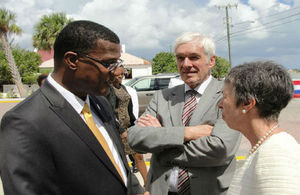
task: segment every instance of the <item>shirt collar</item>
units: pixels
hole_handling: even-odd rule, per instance
[[[75,95],[71,92],[66,89],[58,83],[52,78],[52,73],[51,75],[47,77],[48,82],[62,95],[75,110],[78,114],[80,114],[84,106],[85,101],[90,107],[90,104],[88,96],[87,96],[86,100],[84,101],[77,96]]]
[[[210,75],[203,83],[195,88],[193,89],[196,91],[200,94],[202,95],[210,82],[212,80],[212,76]],[[187,90],[192,90],[185,82],[185,92],[189,91]]]

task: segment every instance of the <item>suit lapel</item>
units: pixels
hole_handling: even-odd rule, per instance
[[[222,91],[220,86],[215,78],[213,78],[205,90],[201,97],[193,114],[191,119],[190,124],[193,124],[195,121],[198,125],[199,122],[197,121],[202,120],[202,119],[204,115],[211,106],[214,102],[215,104],[215,100]]]
[[[41,89],[41,90],[50,103],[50,109],[54,111],[54,113],[58,115],[65,124],[81,139],[103,164],[124,184],[123,180],[122,180],[114,166],[96,138],[88,127],[80,116],[74,109],[56,89],[46,81]]]
[[[182,113],[184,105],[184,85],[181,85],[177,87],[171,92],[171,95],[168,102],[169,106],[170,113],[172,122],[174,126],[183,126],[182,118],[182,114],[178,114],[181,113]]]

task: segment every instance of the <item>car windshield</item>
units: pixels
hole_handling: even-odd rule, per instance
[[[124,84],[124,85],[129,86],[137,80],[140,78],[137,77],[132,79],[131,80]]]

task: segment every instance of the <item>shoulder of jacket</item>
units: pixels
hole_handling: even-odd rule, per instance
[[[213,77],[210,84],[208,85],[211,87],[215,88],[217,92],[218,91],[222,91],[224,86],[224,80],[222,79],[217,79]]]
[[[161,92],[162,93],[166,95],[167,94],[173,94],[179,92],[177,91],[182,91],[183,90],[184,92],[184,84],[180,85],[178,85],[171,88],[166,88],[162,90],[160,90]]]

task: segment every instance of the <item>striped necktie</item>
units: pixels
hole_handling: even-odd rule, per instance
[[[89,128],[95,136],[99,142],[109,158],[119,174],[123,181],[124,181],[124,179],[119,166],[117,164],[109,147],[105,139],[100,131],[97,127],[95,123],[92,115],[90,111],[89,107],[87,103],[85,103],[82,113],[83,114],[86,121],[86,123]]]
[[[196,95],[198,92],[194,90],[190,90],[186,92],[186,95],[190,95],[186,101],[184,105],[182,117],[183,124],[186,126],[188,126],[192,116],[193,112],[197,105],[196,96]]]
[[[196,96],[196,95],[198,92],[194,90],[190,90],[186,92],[186,95],[190,95],[187,99],[184,105],[182,117],[183,124],[186,126],[188,126],[191,119],[193,113],[197,105]],[[188,172],[189,171],[185,168],[183,168],[179,170],[178,181],[178,193],[181,195],[187,195],[191,194],[189,177]]]

